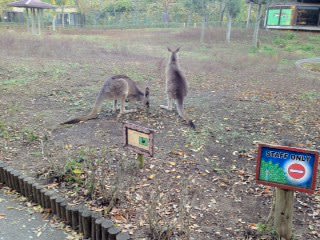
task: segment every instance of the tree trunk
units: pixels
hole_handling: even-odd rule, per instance
[[[190,26],[192,26],[192,13],[189,13],[188,16],[187,24],[188,28]]]
[[[27,32],[30,32],[30,17],[28,8],[26,8],[26,16],[27,28]]]
[[[55,31],[56,31],[56,16],[54,16],[52,22],[52,30]]]
[[[33,8],[31,8],[32,15],[31,20],[32,34],[35,34],[35,9]]]
[[[224,17],[224,15],[226,7],[223,3],[223,1],[221,1],[220,8],[220,26],[222,26]]]
[[[203,17],[201,30],[200,43],[203,43],[204,41],[206,26],[206,19],[207,18]]]
[[[250,25],[251,19],[252,5],[252,4],[250,1],[248,8],[248,13],[246,27],[248,29]]]
[[[41,15],[40,11],[42,10],[38,9],[37,10],[38,25],[38,35],[41,35]]]
[[[227,28],[226,39],[227,43],[230,43],[231,39],[231,34],[232,22],[232,18],[230,14],[228,14],[228,23]]]
[[[255,26],[253,38],[253,46],[257,48],[259,47],[259,31],[261,22],[262,14],[262,5],[259,1],[258,14],[258,16]]]
[[[61,7],[62,13],[61,12],[62,16],[62,28],[66,27],[65,26],[64,21],[64,6]]]

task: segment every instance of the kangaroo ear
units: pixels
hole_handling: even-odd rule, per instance
[[[169,52],[173,52],[168,46],[167,48]]]
[[[176,53],[179,52],[179,51],[181,47],[178,47],[175,51]]]

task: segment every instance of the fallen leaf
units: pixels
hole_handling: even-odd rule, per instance
[[[153,180],[155,178],[155,174],[151,174],[148,178],[149,180]]]

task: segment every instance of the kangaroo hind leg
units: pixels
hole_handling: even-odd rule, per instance
[[[171,111],[173,110],[173,102],[174,102],[172,98],[168,97],[168,106],[164,105],[160,105],[161,108]]]
[[[185,119],[184,106],[184,101],[182,97],[181,99],[177,99],[176,101],[176,105],[177,111],[180,117],[184,119]]]

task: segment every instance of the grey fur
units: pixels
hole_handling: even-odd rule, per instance
[[[166,90],[168,101],[168,106],[160,105],[160,107],[166,109],[170,111],[173,109],[173,103],[175,102],[178,114],[182,118],[193,128],[195,128],[193,121],[189,120],[184,110],[184,101],[188,93],[188,84],[185,77],[183,73],[180,69],[178,61],[177,54],[181,48],[177,48],[174,52],[168,46],[168,51],[171,52],[170,58],[166,68]]]
[[[114,111],[117,111],[117,101],[120,100],[121,102],[121,106],[119,116],[123,114],[137,111],[133,109],[131,110],[125,110],[125,103],[126,99],[140,101],[147,107],[149,107],[149,88],[147,87],[144,93],[140,90],[135,82],[127,76],[123,75],[117,75],[111,77],[106,80],[96,99],[95,103],[92,110],[88,115],[72,119],[67,121],[61,124],[70,124],[77,123],[81,121],[85,121],[96,118],[101,110],[102,105],[105,100],[114,100]]]

